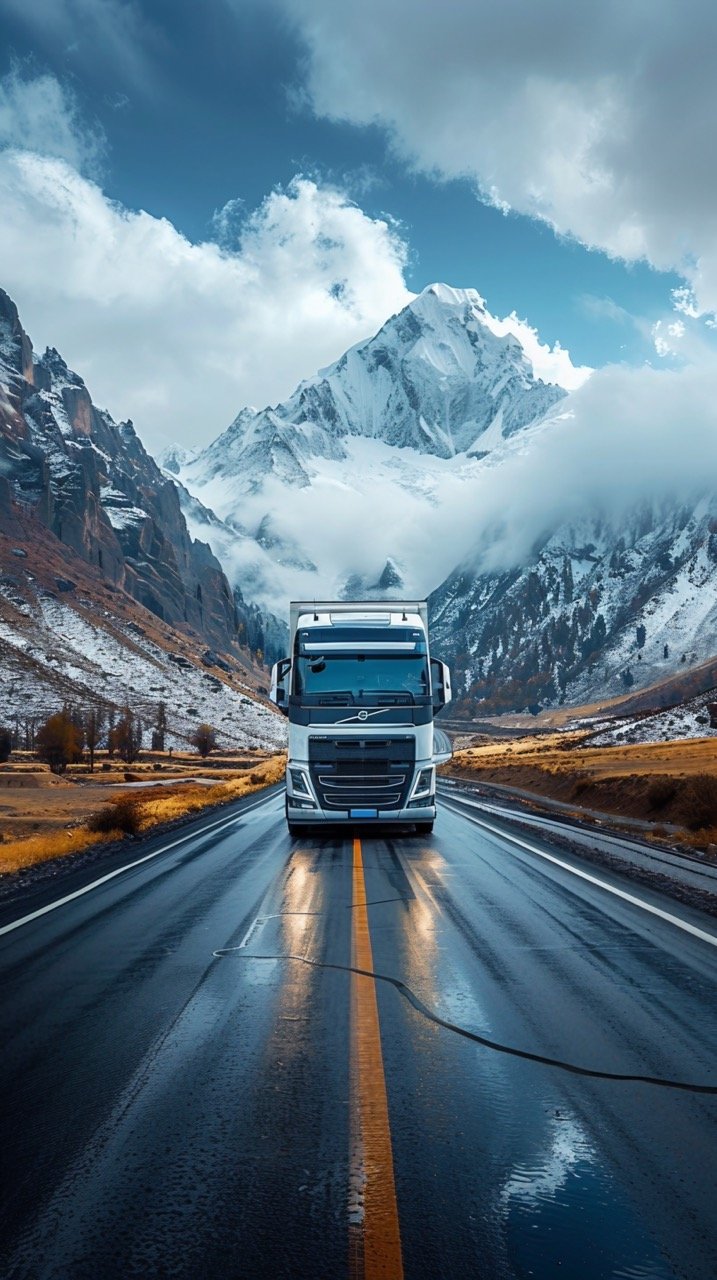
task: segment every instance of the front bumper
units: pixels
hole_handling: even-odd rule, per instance
[[[407,807],[397,810],[381,810],[370,816],[368,810],[328,810],[315,807],[311,809],[293,804],[293,797],[287,797],[287,819],[294,824],[332,824],[336,825],[364,823],[377,825],[386,824],[408,824],[418,822],[433,822],[436,817],[436,803],[427,803],[421,806]]]

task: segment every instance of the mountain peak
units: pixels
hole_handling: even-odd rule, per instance
[[[414,301],[418,303],[421,299],[432,297],[445,306],[452,307],[460,307],[471,306],[485,312],[486,304],[484,298],[474,289],[461,289],[438,282],[434,282],[423,289]],[[415,304],[409,302],[409,307]]]

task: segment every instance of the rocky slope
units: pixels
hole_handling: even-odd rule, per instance
[[[0,290],[0,529],[12,537],[18,529],[18,512],[30,513],[86,563],[96,565],[104,578],[171,625],[190,627],[220,648],[235,647],[237,622],[233,595],[219,563],[208,546],[190,538],[175,488],[145,451],[130,422],[115,423],[108,413],[95,407],[81,378],[71,372],[54,348],[36,358],[12,300]]]
[[[31,745],[33,733],[47,716],[67,704],[85,713],[93,707],[102,714],[105,733],[112,718],[127,704],[142,721],[144,746],[149,746],[160,702],[165,705],[167,725],[166,745],[186,748],[200,722],[207,721],[215,726],[220,744],[226,747],[278,747],[285,741],[285,722],[257,693],[256,671],[245,657],[216,653],[196,632],[176,629],[103,578],[96,566],[88,564],[37,521],[19,511],[13,539],[0,533],[0,723],[17,730],[20,744]]]
[[[85,384],[52,348],[38,359],[11,300],[0,290],[0,720],[38,720],[67,701],[86,707],[99,704],[108,712],[128,701],[150,721],[158,700],[166,701],[176,740],[186,739],[202,718],[215,722],[227,741],[241,745],[271,745],[284,739],[284,722],[255,697],[262,678],[254,651],[265,646],[263,619],[257,608],[233,591],[209,545],[190,538],[176,487],[145,451],[130,422],[116,424],[107,412],[95,408]]]
[[[454,663],[462,713],[481,714],[560,704],[582,704],[642,688],[714,656],[717,651],[717,499],[704,497],[687,504],[642,504],[619,522],[595,517],[559,528],[536,549],[529,562],[501,574],[481,572],[481,552],[454,571],[430,598],[434,645]]]

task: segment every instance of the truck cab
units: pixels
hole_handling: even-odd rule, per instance
[[[447,736],[434,729],[434,718],[451,699],[450,674],[446,664],[430,656],[426,601],[292,602],[290,608],[291,654],[272,668],[271,698],[289,718],[289,740],[286,782],[286,817],[291,834],[322,823],[412,823],[423,833],[431,832],[436,815],[435,766],[450,758],[451,750]]]

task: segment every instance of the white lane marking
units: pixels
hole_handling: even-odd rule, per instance
[[[485,821],[467,814],[461,814],[459,809],[453,808],[453,812],[482,827],[504,840],[511,842],[580,878],[647,912],[656,916],[711,945],[717,947],[717,936],[710,933],[674,915],[571,865],[565,861],[543,851],[523,839],[507,833]],[[471,800],[458,802],[478,808],[482,807]]]
[[[213,830],[223,830],[240,821],[246,815],[275,797],[265,797],[256,804],[249,806],[231,818],[219,820],[202,828],[199,832],[191,832],[143,857],[110,872],[73,892],[38,909],[0,928],[0,936],[7,934],[56,909],[82,896],[118,876],[155,858],[190,839],[198,838]]]
[[[246,947],[256,931],[258,929],[262,928],[267,921],[267,917],[258,916],[252,922],[239,945],[237,949],[241,949]],[[214,952],[215,956],[218,953]]]

